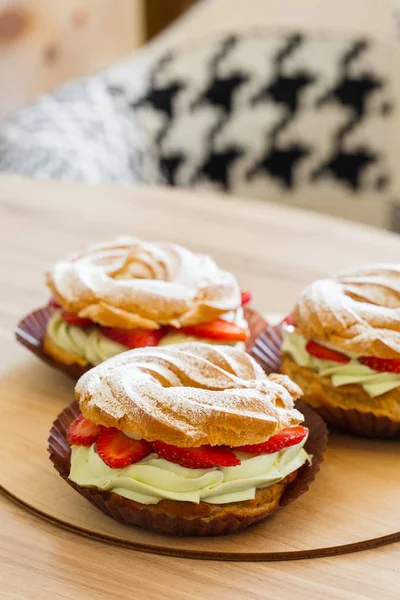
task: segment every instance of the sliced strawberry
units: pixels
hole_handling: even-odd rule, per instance
[[[165,331],[161,328],[156,330],[136,329],[130,330],[107,327],[102,327],[101,332],[107,337],[131,349],[152,346],[157,346],[162,338],[165,334]]]
[[[85,418],[82,414],[72,422],[68,428],[67,435],[68,442],[72,445],[90,446],[96,441],[100,434],[102,427]]]
[[[241,306],[244,306],[249,303],[252,299],[252,295],[250,291],[242,291],[241,294]]]
[[[139,461],[144,458],[152,452],[152,447],[150,443],[144,440],[136,440],[127,436],[121,431],[114,428],[103,428],[97,440],[97,453],[106,465],[112,468],[121,469]]]
[[[289,314],[284,318],[282,322],[286,324],[286,325],[295,326],[296,326],[295,320],[293,314]]]
[[[342,363],[348,363],[351,359],[343,353],[333,350],[322,345],[314,341],[311,340],[307,343],[306,348],[307,352],[313,356],[320,359]]]
[[[364,365],[374,370],[379,372],[383,372],[400,373],[400,359],[387,359],[383,358],[363,356],[359,358],[359,362]]]
[[[52,308],[58,308],[62,307],[60,305],[54,297],[51,297],[48,303],[48,306]]]
[[[184,327],[180,331],[187,335],[202,338],[223,340],[226,341],[247,341],[249,335],[248,330],[238,326],[233,323],[220,319],[216,319],[215,321]]]
[[[187,468],[199,469],[217,467],[228,467],[240,465],[240,461],[235,455],[232,450],[225,446],[216,446],[204,445],[196,448],[184,447],[179,447],[167,444],[161,441],[157,441],[153,443],[153,450],[160,456],[170,462],[175,463]]]
[[[77,314],[63,310],[62,313],[62,318],[67,324],[84,328],[89,326],[93,324],[93,323],[90,319],[86,318],[82,318],[77,315]]]
[[[280,450],[300,443],[308,433],[308,428],[301,426],[295,426],[297,427],[288,428],[271,437],[266,441],[258,444],[250,445],[246,445],[235,448],[237,450],[257,455],[274,453]]]

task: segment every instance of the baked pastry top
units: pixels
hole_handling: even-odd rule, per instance
[[[344,351],[381,358],[396,359],[400,358],[400,265],[381,264],[362,267],[344,272],[332,279],[324,279],[315,281],[306,288],[301,293],[293,312],[294,319],[298,333],[309,339],[327,342]]]
[[[221,270],[209,256],[194,253],[178,245],[164,242],[145,242],[131,236],[122,236],[110,242],[90,246],[83,252],[56,263],[47,274],[47,283],[56,301],[66,310],[105,326],[127,329],[141,328],[156,329],[163,325],[181,327],[212,321],[224,313],[238,308],[241,304],[241,293],[236,279],[231,273]]]
[[[300,388],[284,375],[273,375],[267,376],[251,356],[240,350],[226,346],[212,346],[201,343],[188,343],[167,347],[155,347],[132,350],[112,358],[86,373],[79,381],[76,387],[76,394],[82,414],[94,423],[119,429],[149,441],[160,440],[177,446],[196,447],[204,444],[237,446],[260,443],[284,429],[298,424],[304,420],[302,414],[294,408],[294,402],[301,394]]]

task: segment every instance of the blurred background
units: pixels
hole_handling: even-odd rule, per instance
[[[111,64],[152,38],[194,4],[196,0],[0,0],[0,118],[27,102],[38,94],[51,90],[61,83],[73,78],[91,74]]]
[[[225,192],[289,204],[400,231],[400,0],[244,0],[0,0],[0,170],[34,177],[76,181],[159,184]]]

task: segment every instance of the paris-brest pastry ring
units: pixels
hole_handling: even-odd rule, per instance
[[[196,447],[203,444],[237,446],[260,443],[284,429],[299,424],[303,419],[302,414],[294,408],[294,402],[301,394],[300,388],[284,375],[271,375],[267,377],[259,365],[247,354],[234,348],[225,346],[212,346],[200,343],[188,343],[170,347],[138,349],[121,354],[101,364],[84,375],[77,384],[76,393],[83,416],[97,424],[119,429],[150,441],[161,439],[170,445]]]
[[[333,279],[316,280],[301,293],[293,312],[294,318],[298,332],[308,339],[314,339],[327,342],[344,351],[381,358],[394,359],[400,358],[400,265],[371,265],[344,272]]]
[[[60,475],[75,489],[106,515],[124,523],[161,533],[198,536],[232,533],[261,521],[306,491],[319,467],[326,441],[326,431],[321,420],[307,407],[305,418],[294,406],[294,402],[301,394],[300,388],[284,375],[267,375],[249,354],[230,346],[213,346],[199,341],[170,346],[141,348],[125,352],[107,360],[83,375],[76,386],[79,410],[75,402],[62,412],[53,425],[49,440],[50,457]],[[299,425],[304,420],[307,426]]]
[[[57,302],[66,310],[105,326],[127,329],[156,329],[163,325],[181,327],[212,321],[224,313],[237,308],[241,303],[240,289],[234,275],[220,269],[209,256],[194,253],[176,244],[144,242],[133,237],[123,235],[112,242],[90,246],[82,253],[57,263],[47,274],[47,283]]]

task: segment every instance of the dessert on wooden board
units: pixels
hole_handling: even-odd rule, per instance
[[[300,386],[304,393],[302,400],[321,414],[329,424],[355,434],[374,437],[389,437],[400,435],[400,265],[385,264],[360,267],[340,274],[333,278],[314,281],[301,293],[290,317],[283,323],[282,372],[287,374]]]
[[[118,520],[158,532],[180,535],[215,535],[236,531],[266,518],[279,508],[281,500],[288,488],[298,479],[299,494],[306,490],[301,488],[302,470],[313,461],[319,465],[325,442],[323,434],[308,447],[309,428],[303,425],[304,417],[293,405],[302,392],[287,376],[275,374],[267,375],[251,356],[238,348],[191,342],[178,345],[137,349],[120,354],[87,372],[77,383],[76,392],[81,414],[74,420],[69,410],[61,414],[54,424],[49,441],[49,451],[55,467],[70,484],[102,511]],[[71,450],[66,459],[65,448],[69,442]]]
[[[88,369],[121,352],[138,347],[169,345],[189,341],[204,341],[205,343],[244,346],[249,337],[249,330],[243,308],[251,299],[250,292],[241,292],[235,276],[219,268],[211,257],[193,252],[181,246],[166,242],[145,242],[130,236],[121,236],[109,242],[90,246],[81,252],[56,263],[47,273],[47,283],[51,293],[50,306],[30,314],[17,328],[17,338],[37,354],[41,351],[53,364],[78,376]],[[36,338],[36,347],[28,343]]]

